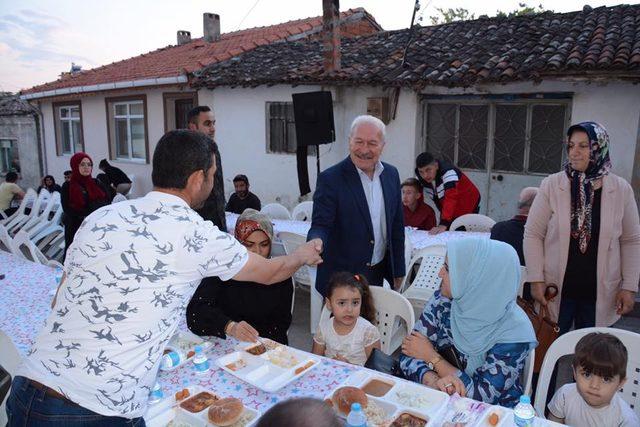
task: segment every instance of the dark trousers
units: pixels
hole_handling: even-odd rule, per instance
[[[383,286],[384,279],[387,275],[387,270],[389,267],[389,254],[387,253],[382,261],[374,265],[366,267],[365,271],[363,273],[371,286]],[[393,282],[389,284],[393,289]]]
[[[560,335],[561,335],[571,330],[572,326],[576,329],[586,328],[595,326],[595,320],[596,302],[577,300],[563,297],[561,301],[561,305],[559,310],[558,325],[560,329]]]
[[[48,395],[45,391],[34,387],[29,379],[17,375],[13,381],[11,391],[6,404],[6,408],[8,419],[8,427],[28,426],[39,427],[71,427],[75,426],[92,427],[117,427],[123,426],[145,427],[145,422],[142,417],[131,419],[120,417],[103,416],[68,401]]]

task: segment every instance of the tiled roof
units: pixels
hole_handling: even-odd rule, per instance
[[[583,11],[567,13],[545,13],[508,18],[487,18],[419,28],[415,30],[403,63],[403,54],[410,35],[410,30],[384,32],[341,41],[342,69],[329,75],[323,73],[321,44],[313,41],[290,42],[261,47],[230,60],[213,64],[196,73],[191,83],[193,87],[240,86],[286,83],[293,84],[316,83],[345,84],[366,84],[390,86],[409,86],[418,89],[429,85],[454,86],[470,86],[480,83],[505,82],[528,80],[539,81],[545,78],[564,77],[623,78],[640,83],[640,5],[622,5],[592,9],[586,5]]]
[[[34,115],[38,113],[37,109],[26,101],[22,100],[16,95],[6,92],[0,92],[0,116],[13,116],[17,115],[21,116],[26,115]]]
[[[22,91],[22,94],[26,94],[64,88],[127,81],[179,76],[195,71],[209,64],[228,59],[257,47],[279,41],[304,37],[314,37],[322,30],[322,17],[312,17],[264,27],[260,27],[222,34],[220,41],[209,43],[202,38],[194,39],[185,45],[172,45],[134,57],[89,70],[73,73],[65,73],[60,79]],[[355,8],[341,13],[341,31],[352,36],[372,33],[382,30],[376,20],[362,8]]]

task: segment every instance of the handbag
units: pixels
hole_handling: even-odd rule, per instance
[[[438,350],[438,354],[446,361],[451,365],[455,367],[461,371],[465,371],[467,365],[466,361],[462,361],[462,360],[456,348],[452,345],[448,346],[442,348],[442,349]]]
[[[394,376],[402,379],[406,379],[400,367],[399,361],[388,355],[377,348],[373,348],[371,353],[364,366],[365,367],[385,374]]]
[[[527,315],[532,323],[538,344],[535,351],[534,373],[539,373],[545,355],[548,349],[559,335],[559,329],[558,324],[550,319],[547,307],[541,305],[537,312],[533,302],[517,297],[517,303]],[[545,291],[545,298],[548,300],[552,299],[558,295],[558,289],[556,285],[549,285]]]

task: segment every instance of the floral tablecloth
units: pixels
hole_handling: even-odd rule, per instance
[[[490,233],[486,232],[473,232],[447,231],[433,236],[426,231],[407,227],[406,232],[412,245],[412,256],[416,251],[426,247],[434,245],[445,244],[449,241],[467,237],[474,237],[489,238]],[[306,236],[312,223],[300,221],[272,219],[275,234],[282,231],[292,232],[297,234],[301,234]],[[239,215],[227,212],[226,217],[228,230],[232,233]]]
[[[215,368],[214,361],[219,357],[234,351],[234,346],[239,343],[233,339],[210,338],[212,345],[204,352],[209,356],[212,369],[208,374],[202,375],[196,374],[192,369],[192,364],[188,363],[172,371],[160,372],[159,379],[166,395],[174,393],[187,385],[198,386],[215,391],[221,395],[240,397],[247,406],[263,411],[279,401],[298,396],[313,396],[321,398],[357,369],[353,366],[323,358],[321,364],[297,381],[275,393],[267,393],[247,384],[222,370]],[[50,310],[50,305],[56,286],[55,277],[53,268],[25,260],[0,250],[0,278],[2,274],[5,278],[0,280],[0,329],[4,331],[14,343],[22,355],[27,353]],[[186,331],[184,321],[179,328]]]
[[[210,359],[211,369],[207,374],[197,374],[193,369],[193,365],[188,363],[172,371],[160,372],[158,378],[165,394],[169,396],[188,386],[199,386],[226,397],[231,396],[241,398],[245,405],[263,412],[279,401],[301,396],[323,398],[353,374],[366,369],[323,358],[318,366],[296,381],[274,393],[264,392],[244,382],[216,367],[214,360],[233,351],[237,341],[229,339],[210,338],[211,346],[204,351]],[[0,327],[16,345],[20,353],[24,355],[30,348],[34,339],[50,310],[50,305],[56,286],[54,268],[34,263],[0,250],[0,292]],[[544,426],[559,425],[537,419],[536,426]],[[179,329],[186,330],[184,320]]]

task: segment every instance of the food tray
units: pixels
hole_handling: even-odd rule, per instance
[[[476,426],[483,418],[486,414],[485,413],[491,406],[491,405],[478,401],[461,397],[456,394],[450,397],[450,401],[444,416],[441,420],[443,427],[464,426]]]
[[[345,386],[354,386],[363,389],[367,395],[368,399],[384,410],[386,417],[382,423],[375,423],[368,420],[368,425],[374,426],[379,425],[388,425],[400,415],[406,413],[427,420],[426,426],[430,427],[439,425],[439,419],[442,413],[446,410],[449,397],[446,393],[393,377],[378,373],[363,371],[358,371],[351,376],[327,395],[326,399],[330,400],[335,390]],[[413,396],[413,402],[408,402],[406,396]],[[374,384],[381,387],[370,387]],[[345,414],[337,413],[344,418]],[[382,388],[382,383],[388,385]],[[376,396],[368,393],[375,392]]]
[[[299,351],[287,346],[278,345],[278,349],[269,350],[259,355],[253,355],[244,350],[239,350],[223,356],[215,361],[218,366],[230,374],[266,392],[275,392],[301,377],[314,368],[320,363],[320,358],[305,352]],[[293,356],[293,360],[285,367],[274,364],[273,359],[275,354]],[[241,345],[243,349],[253,346],[245,343]],[[240,360],[240,366],[237,365]]]
[[[497,406],[491,406],[486,410],[481,418],[474,427],[510,427],[514,425],[513,418],[513,411],[509,409],[503,407]],[[498,423],[494,425],[489,423],[489,419],[493,413],[499,416]]]
[[[150,427],[157,427],[170,425],[174,427],[192,427],[217,426],[208,420],[208,406],[196,413],[189,412],[181,407],[180,405],[202,392],[208,393],[218,398],[223,398],[215,392],[198,387],[187,387],[190,393],[189,397],[176,401],[175,394],[164,398],[159,402],[150,406],[144,417],[146,425]],[[243,414],[238,422],[229,427],[249,427],[254,426],[261,415],[260,411],[245,407]]]
[[[160,370],[165,371],[172,371],[184,365],[192,360],[195,355],[195,346],[200,345],[204,351],[211,346],[211,342],[203,340],[202,338],[188,331],[179,331],[171,338],[165,347],[163,354],[169,351],[175,351],[181,354],[181,363],[173,367],[167,368],[161,367]],[[193,352],[194,354],[187,358],[188,352]]]

